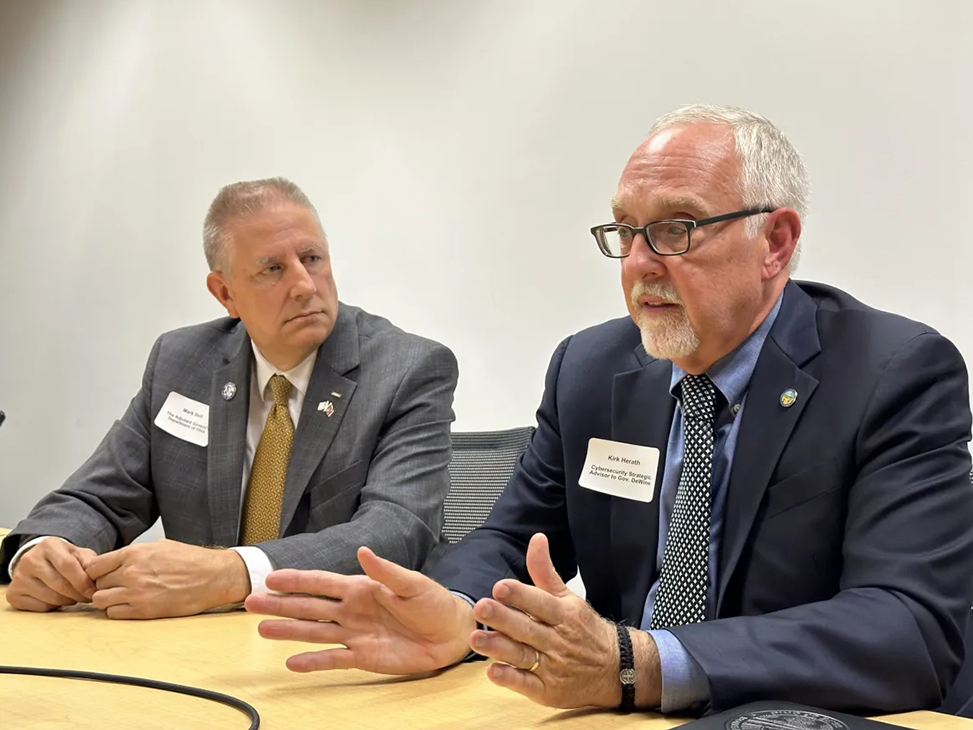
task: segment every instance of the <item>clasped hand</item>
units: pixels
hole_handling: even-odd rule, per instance
[[[97,608],[104,609],[110,618],[139,619],[192,615],[209,609],[243,600],[249,592],[249,577],[241,557],[234,551],[209,549],[169,540],[131,545],[100,555],[53,537],[44,540],[24,553],[18,562],[6,595],[8,601],[14,608],[31,611],[48,611],[78,603],[90,603]]]

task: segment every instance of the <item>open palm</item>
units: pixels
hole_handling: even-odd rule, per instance
[[[367,548],[360,548],[358,556],[366,576],[346,576],[320,571],[283,570],[271,574],[267,581],[268,588],[288,595],[251,595],[246,602],[247,611],[296,619],[262,621],[258,631],[265,638],[343,645],[339,647],[293,655],[287,662],[288,669],[303,672],[332,669],[353,668],[388,674],[412,674],[441,668],[457,662],[469,651],[468,637],[476,627],[471,606],[422,574],[401,567],[380,558]]]

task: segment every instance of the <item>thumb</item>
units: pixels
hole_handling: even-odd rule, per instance
[[[85,566],[85,570],[91,580],[96,580],[120,567],[124,561],[126,553],[123,548],[92,557]]]
[[[562,580],[555,569],[550,554],[549,541],[544,533],[535,533],[531,539],[527,549],[526,562],[528,572],[535,586],[550,594],[558,597],[571,594],[570,590]]]
[[[362,546],[357,550],[357,556],[360,564],[368,577],[384,585],[400,598],[406,599],[411,598],[421,593],[430,579],[415,571],[407,569],[376,555],[370,548]]]
[[[91,562],[98,555],[95,551],[88,548],[82,548],[74,547],[72,553],[78,561],[82,569],[87,572],[89,566]]]

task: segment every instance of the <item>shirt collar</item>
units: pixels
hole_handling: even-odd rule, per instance
[[[290,383],[292,387],[300,392],[302,397],[306,395],[307,390],[318,352],[316,349],[300,363],[288,371],[280,371],[264,357],[255,344],[251,339],[251,343],[255,358],[255,374],[259,393],[262,400],[267,401],[266,389],[271,377],[276,374],[284,375]]]
[[[738,404],[746,391],[760,353],[772,326],[778,315],[784,294],[782,292],[771,311],[757,329],[739,346],[712,365],[706,372],[716,387],[731,406]],[[673,362],[670,386],[670,394],[676,397],[675,390],[687,372]]]

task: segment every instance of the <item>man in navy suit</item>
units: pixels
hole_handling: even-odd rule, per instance
[[[497,660],[486,671],[492,681],[547,705],[660,709],[664,712],[719,711],[752,700],[785,700],[856,712],[891,712],[939,706],[959,670],[973,589],[973,492],[969,483],[971,418],[966,367],[956,347],[930,327],[870,308],[832,287],[791,281],[808,191],[803,163],[783,134],[766,119],[740,109],[696,106],[661,117],[625,166],[612,205],[615,221],[591,229],[602,253],[618,259],[630,316],[593,327],[564,340],[552,358],[533,442],[487,521],[423,575],[390,564],[363,547],[358,556],[367,576],[349,577],[320,572],[280,571],[266,585],[292,595],[252,595],[247,609],[298,620],[262,622],[262,636],[345,645],[289,659],[294,671],[354,667],[386,673],[413,673],[448,666],[474,652]],[[589,604],[572,594],[562,582],[581,570]]]

